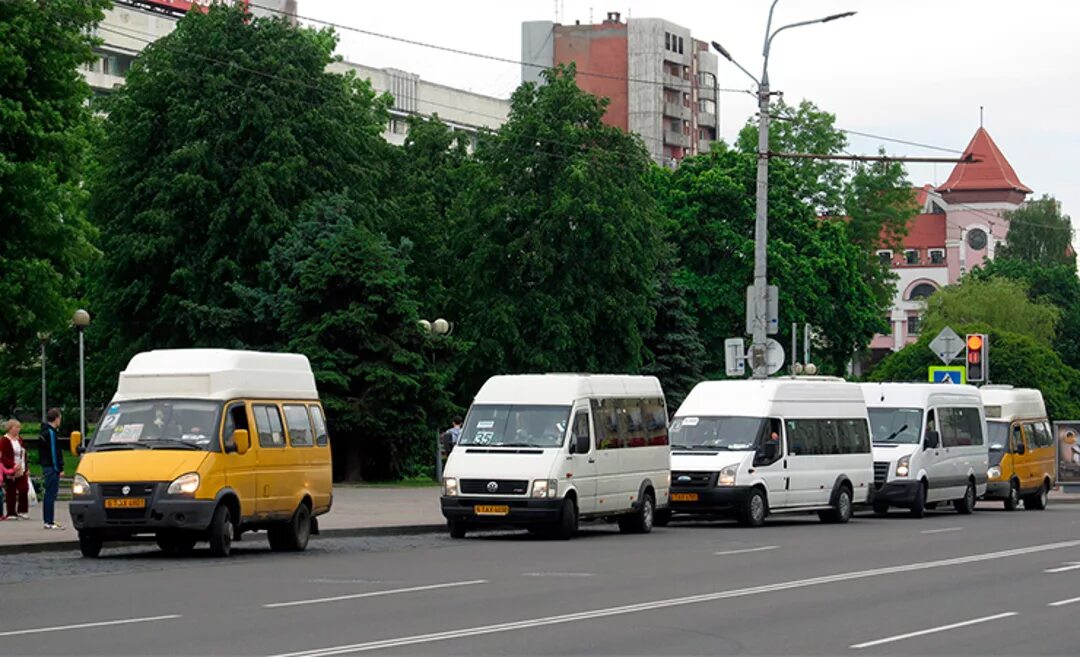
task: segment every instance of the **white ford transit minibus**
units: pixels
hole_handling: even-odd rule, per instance
[[[978,389],[972,386],[922,383],[867,383],[862,385],[873,432],[875,492],[873,504],[875,514],[884,515],[890,506],[906,507],[914,517],[921,517],[926,509],[936,507],[938,503],[951,501],[960,514],[972,513],[977,498],[985,494],[987,486],[988,450],[982,398]]]
[[[707,515],[735,515],[747,526],[760,526],[769,513],[817,511],[823,521],[845,523],[851,518],[853,504],[867,502],[873,479],[871,447],[865,403],[857,385],[829,377],[794,377],[764,380],[713,381],[697,384],[677,411],[671,425],[672,461],[672,513]]]
[[[495,376],[487,381],[475,397],[459,439],[445,466],[441,504],[451,537],[462,538],[470,528],[495,525],[528,527],[532,531],[567,539],[576,532],[579,520],[616,520],[623,532],[650,533],[658,510],[665,510],[668,504],[670,456],[666,405],[660,383],[655,377],[614,375],[543,374]]]

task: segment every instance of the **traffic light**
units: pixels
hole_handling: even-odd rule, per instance
[[[988,360],[987,356],[988,348],[988,339],[986,334],[968,334],[965,339],[966,353],[967,381],[971,383],[987,381]]]

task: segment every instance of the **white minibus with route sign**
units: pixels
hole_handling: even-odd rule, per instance
[[[498,375],[488,380],[476,395],[459,438],[445,465],[441,506],[451,537],[461,538],[472,528],[515,525],[562,539],[576,534],[579,520],[613,520],[624,532],[649,533],[657,514],[668,506],[670,456],[666,405],[658,378],[642,376],[569,374]]]
[[[672,463],[671,513],[695,515],[736,515],[745,526],[760,526],[771,512],[817,512],[823,521],[843,523],[850,519],[854,503],[867,503],[873,479],[871,448],[865,403],[859,387],[835,377],[787,377],[763,380],[708,381],[697,384],[677,411],[671,423]]]

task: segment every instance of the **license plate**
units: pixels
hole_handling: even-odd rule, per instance
[[[111,498],[105,500],[104,503],[105,508],[145,508],[146,504],[146,500],[143,498]]]
[[[508,515],[510,509],[508,505],[475,505],[474,509],[475,515],[498,516]]]
[[[699,500],[699,495],[696,493],[672,493],[670,497],[672,502],[695,502]]]

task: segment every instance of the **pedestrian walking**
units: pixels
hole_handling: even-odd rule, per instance
[[[29,506],[28,502],[29,474],[25,444],[20,435],[21,423],[14,418],[6,422],[5,433],[0,438],[0,468],[3,472],[5,499],[6,519],[28,519]]]
[[[443,451],[444,454],[449,454],[457,443],[460,437],[462,430],[463,419],[459,416],[455,416],[452,421],[452,426],[442,434],[441,439]]]
[[[62,419],[60,410],[56,408],[48,409],[46,417],[46,423],[42,428],[39,449],[39,462],[42,467],[44,482],[43,517],[45,529],[63,529],[63,526],[55,521],[55,504],[59,489],[59,480],[64,475],[63,450],[60,444],[58,430]]]

